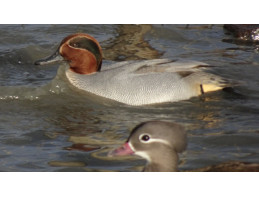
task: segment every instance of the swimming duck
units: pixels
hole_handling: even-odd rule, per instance
[[[115,156],[130,155],[134,154],[139,156],[147,160],[148,162],[144,169],[145,172],[149,172],[156,171],[154,172],[173,171],[177,171],[178,165],[178,154],[186,149],[187,143],[187,136],[186,132],[182,126],[178,124],[169,122],[161,121],[149,121],[140,124],[135,127],[132,131],[125,144],[109,153],[108,156]]]
[[[77,88],[90,93],[126,104],[135,106],[184,100],[203,94],[207,92],[219,90],[230,85],[227,81],[219,76],[206,72],[210,67],[208,64],[202,62],[182,60],[159,59],[136,61],[127,61],[116,63],[112,65],[108,65],[101,69],[103,55],[101,47],[97,40],[88,34],[82,33],[79,33],[70,35],[63,39],[56,52],[49,57],[36,61],[35,64],[40,65],[48,64],[57,61],[67,61],[70,67],[66,71],[66,76],[71,84]]]
[[[178,154],[185,150],[187,145],[187,135],[185,129],[181,125],[174,123],[163,121],[147,121],[149,122],[144,122],[136,126],[131,132],[127,140],[123,145],[116,149],[109,152],[108,155],[110,157],[127,155],[131,155],[135,154],[147,160],[147,164],[143,171],[146,172],[171,172],[178,171]],[[259,172],[259,163],[251,163],[236,161],[230,161],[219,164],[196,169],[190,171],[195,172]]]

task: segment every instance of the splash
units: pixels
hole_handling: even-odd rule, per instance
[[[64,92],[68,89],[67,82],[67,80],[65,76],[65,72],[66,66],[60,66],[59,68],[56,77],[51,81],[47,84],[42,86],[37,87],[25,86],[1,86],[0,89],[0,100],[35,100],[40,99],[40,97],[52,94],[60,94]]]

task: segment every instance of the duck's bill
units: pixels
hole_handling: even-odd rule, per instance
[[[60,61],[64,61],[64,58],[59,54],[59,50],[57,50],[54,54],[48,57],[35,61],[35,63],[33,64],[38,65],[44,65]]]
[[[134,154],[134,151],[133,151],[127,141],[125,144],[114,150],[108,153],[108,156],[119,156],[130,155]]]

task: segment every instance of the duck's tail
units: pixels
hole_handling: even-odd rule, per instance
[[[223,87],[213,84],[200,84],[201,92],[201,93],[205,93],[219,90],[223,89]]]
[[[232,88],[235,86],[237,86],[241,83],[228,79],[224,78],[220,76],[210,73],[200,72],[198,72],[191,76],[195,78],[195,82],[198,86],[199,84],[201,94],[202,94],[214,91],[222,90],[222,89],[231,87]]]

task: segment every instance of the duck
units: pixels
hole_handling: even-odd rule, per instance
[[[139,124],[132,130],[128,138],[125,143],[121,146],[113,150],[108,153],[108,157],[120,156],[131,155],[137,155],[147,160],[147,164],[143,170],[145,172],[163,172],[178,171],[178,153],[182,152],[186,149],[187,145],[187,133],[185,129],[180,124],[164,121],[148,121]]]
[[[148,161],[143,170],[145,172],[177,172],[178,170],[179,153],[181,153],[186,150],[187,146],[187,133],[183,126],[179,124],[171,122],[158,120],[154,120],[141,123],[134,127],[125,143],[117,148],[112,150],[108,152],[107,156],[110,157],[126,156],[131,155],[136,155]],[[187,172],[259,172],[259,163],[253,163],[237,161],[228,161],[222,163],[203,167],[201,168],[189,170]]]
[[[190,98],[202,95],[209,92],[221,90],[232,85],[228,80],[214,74],[208,72],[213,67],[205,63],[191,60],[171,59],[156,59],[148,60],[126,61],[118,62],[102,67],[103,57],[102,49],[98,41],[93,37],[85,33],[76,33],[68,36],[63,39],[54,54],[45,58],[35,61],[35,65],[44,65],[60,61],[66,61],[69,65],[65,72],[66,77],[73,87],[89,93],[128,105],[137,106],[173,102],[190,99]]]

